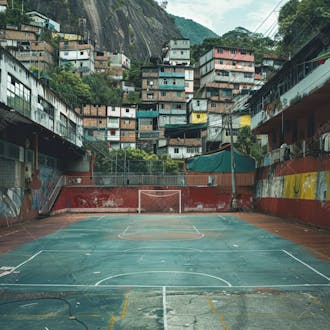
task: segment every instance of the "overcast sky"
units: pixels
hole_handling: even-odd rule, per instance
[[[277,27],[276,23],[279,9],[289,0],[200,0],[168,0],[167,11],[174,15],[192,19],[197,22],[207,27],[219,35],[221,35],[233,29],[239,25],[253,32],[260,32],[271,37],[276,33]],[[266,21],[267,15],[269,17]]]

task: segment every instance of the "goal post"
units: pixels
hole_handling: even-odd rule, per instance
[[[182,211],[181,190],[138,190],[138,213],[145,212],[170,212],[181,213]]]

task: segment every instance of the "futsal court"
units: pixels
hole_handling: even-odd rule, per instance
[[[133,214],[129,215],[105,215],[88,217],[59,231],[21,246],[13,251],[0,255],[0,329],[215,329],[327,329],[330,323],[330,271],[329,262],[319,260],[304,248],[245,222],[230,214],[170,214]]]

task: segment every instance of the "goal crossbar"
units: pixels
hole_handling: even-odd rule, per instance
[[[143,196],[145,196],[151,199],[154,199],[155,203],[157,203],[157,200],[165,199],[166,200],[171,199],[175,201],[176,197],[177,198],[178,208],[178,213],[181,213],[182,211],[181,194],[181,190],[169,190],[163,189],[165,190],[138,190],[138,213],[141,213],[143,205]]]

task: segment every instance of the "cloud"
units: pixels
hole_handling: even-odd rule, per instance
[[[257,0],[176,0],[169,0],[168,3],[167,11],[174,15],[192,19],[197,22],[209,28],[220,35],[238,26],[242,26],[252,31],[254,31],[274,8],[276,4],[273,0],[265,0],[263,1]],[[259,32],[265,32],[274,22],[277,17],[275,14],[265,22]]]

